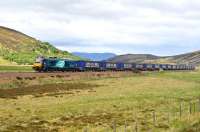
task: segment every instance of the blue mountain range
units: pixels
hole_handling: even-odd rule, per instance
[[[94,61],[101,61],[106,60],[110,58],[112,58],[116,56],[116,54],[112,53],[93,53],[79,52],[72,52],[72,54],[73,54],[80,57],[88,59]]]

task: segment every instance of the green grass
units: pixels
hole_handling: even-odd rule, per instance
[[[0,65],[0,72],[33,72],[32,66],[17,66],[7,65],[9,66],[5,65]]]
[[[118,131],[124,131],[124,125],[126,121],[128,131],[131,131],[137,120],[139,131],[152,131],[156,132],[165,131],[194,131],[199,128],[200,114],[198,111],[189,115],[189,102],[195,103],[200,96],[200,84],[199,80],[200,76],[200,72],[196,71],[197,72],[170,72],[148,73],[141,75],[134,75],[129,77],[117,78],[89,79],[68,81],[63,78],[61,82],[66,86],[68,82],[72,83],[74,82],[85,83],[93,85],[98,85],[98,87],[93,87],[92,90],[81,90],[70,91],[74,94],[64,94],[56,96],[46,96],[44,95],[37,98],[29,96],[22,96],[17,99],[0,99],[0,119],[3,123],[2,128],[6,129],[5,126],[9,128],[9,130],[18,129],[23,126],[25,131],[32,130],[39,128],[44,129],[49,131],[53,129],[60,131],[81,131],[86,127],[91,131],[105,131],[107,130],[112,131],[113,120],[114,122],[115,120]],[[180,103],[182,103],[182,117],[179,116],[179,111]],[[155,127],[153,121],[153,110],[156,114],[156,122]],[[30,125],[39,122],[47,122],[39,125]],[[37,80],[33,80],[28,83],[36,83]],[[46,79],[40,79],[42,84]],[[198,110],[198,106],[196,102],[196,111]],[[194,107],[192,107],[192,111],[194,111]]]
[[[11,64],[11,62],[2,58],[1,56],[0,58],[0,64]]]

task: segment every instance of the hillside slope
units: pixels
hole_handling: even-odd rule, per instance
[[[200,65],[200,51],[196,51],[194,52],[188,53],[174,56],[168,57],[169,59],[170,60],[177,63],[181,64],[182,63],[186,63],[196,65]]]
[[[161,57],[152,55],[144,54],[132,54],[116,56],[116,57],[108,59],[108,61],[115,62],[133,63],[135,62],[138,63],[159,63],[166,64],[164,63],[173,64],[190,64],[198,66],[200,65],[200,51],[197,51],[193,52],[179,55],[171,56]]]
[[[65,58],[74,59],[81,59],[71,54],[66,51],[62,51],[54,47],[48,43],[46,42],[42,42],[33,38],[18,31],[4,27],[0,26],[0,62],[1,64],[11,62],[11,63],[24,64],[32,64],[37,56],[40,55],[47,56],[53,56]]]

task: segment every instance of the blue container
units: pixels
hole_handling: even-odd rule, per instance
[[[172,66],[168,64],[165,66],[167,66],[167,70],[172,70]]]
[[[100,62],[99,63],[99,67],[101,71],[105,71],[106,69],[106,62],[102,61]]]
[[[144,70],[145,64],[136,64],[135,67],[135,69],[140,70]]]
[[[147,64],[141,64],[143,65],[143,69],[141,70],[147,70]]]
[[[123,64],[124,70],[133,70],[134,68],[134,64],[129,63],[125,63]]]
[[[160,65],[158,64],[153,64],[153,70],[159,70],[160,69]]]
[[[85,66],[86,62],[84,61],[77,61],[73,62],[75,63],[75,70],[84,71],[85,70]]]
[[[88,70],[100,70],[100,62],[96,61],[86,61],[85,64],[85,69]]]
[[[119,67],[117,63],[107,62],[106,63],[106,70],[117,70],[118,66]]]
[[[136,63],[133,63],[132,66],[133,69],[136,69]]]
[[[117,63],[117,70],[124,70],[124,63]]]
[[[153,64],[146,64],[146,65],[145,69],[148,70],[153,70]]]
[[[165,64],[160,64],[160,68],[164,70],[167,70],[167,65]]]

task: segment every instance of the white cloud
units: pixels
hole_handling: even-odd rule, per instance
[[[21,31],[39,39],[52,42],[61,48],[71,51],[89,51],[104,52],[104,50],[111,52],[125,53],[126,52],[136,52],[135,47],[141,46],[141,49],[137,51],[142,53],[142,49],[146,46],[154,48],[159,47],[164,47],[168,48],[167,45],[176,45],[173,47],[183,48],[176,51],[178,52],[182,52],[186,50],[194,50],[194,48],[200,48],[199,44],[200,30],[199,24],[200,20],[200,1],[196,0],[191,1],[189,0],[116,0],[44,0],[36,0],[32,1],[28,0],[8,0],[6,1],[0,1],[0,25],[7,26]],[[163,54],[162,50],[159,54]],[[188,47],[189,44],[193,46]]]

